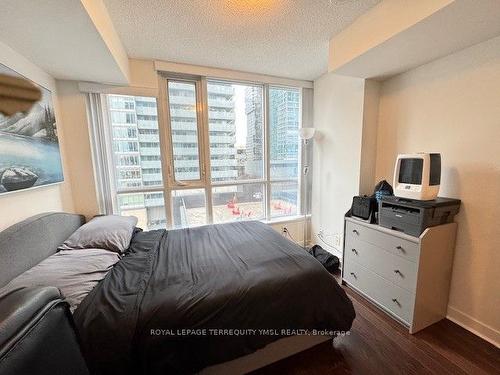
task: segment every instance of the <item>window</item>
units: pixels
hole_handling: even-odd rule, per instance
[[[117,201],[118,213],[125,216],[135,216],[138,218],[138,222],[137,226],[142,228],[151,230],[165,228],[167,224],[163,193],[143,192],[145,193],[134,193],[118,194]]]
[[[176,190],[172,192],[173,227],[178,228],[207,224],[205,190],[203,189],[185,189],[183,190]]]
[[[153,187],[161,188],[163,184],[158,122],[157,115],[147,123],[135,120],[141,107],[151,108],[153,104],[156,113],[156,98],[116,95],[107,95],[108,114],[113,154],[111,162],[114,173],[114,188],[118,194],[114,200],[115,211],[123,215],[133,215],[139,218],[139,226],[146,229],[164,228],[167,224],[163,192],[154,192],[149,189]],[[143,135],[155,138],[143,140]],[[123,109],[129,110],[125,113]]]
[[[287,182],[271,183],[271,208],[271,218],[294,215],[298,214],[298,182]]]
[[[134,124],[136,121],[136,117],[135,113],[126,112],[118,110],[115,110],[110,107],[111,113],[111,121],[115,124]]]
[[[256,220],[265,218],[264,184],[243,184],[241,185],[235,185],[219,187],[214,187],[212,190],[213,214],[213,223],[221,223],[238,220]]]
[[[201,178],[200,173],[200,166],[198,130],[198,117],[196,107],[197,102],[196,91],[196,83],[192,82],[176,81],[168,81],[168,94],[170,126],[170,131],[172,146],[172,155],[175,181],[183,181],[198,180]],[[191,157],[187,160],[185,156]]]
[[[137,129],[128,127],[115,126],[112,130],[113,132],[113,138],[117,140],[118,139],[133,139],[137,138]]]
[[[126,96],[116,95],[109,99],[108,105],[111,110],[115,110],[128,109],[132,110],[135,108],[135,104],[134,100],[130,97]]]
[[[174,77],[161,79],[161,102],[151,97],[116,95],[104,95],[107,110],[109,143],[112,156],[111,167],[114,172],[114,185],[113,210],[124,215],[133,215],[139,217],[139,226],[149,229],[165,227],[177,228],[235,221],[272,219],[300,214],[300,143],[298,133],[301,122],[301,89],[235,82]],[[165,117],[159,122],[157,105],[161,105]]]
[[[299,157],[299,126],[300,94],[299,90],[293,89],[275,88],[271,87],[269,91],[269,104],[270,108],[269,112],[270,154],[270,169],[271,179],[285,179],[290,178],[297,179],[298,175]]]
[[[113,137],[113,149],[115,153],[119,153],[126,152],[124,153],[130,152],[128,153],[134,152],[138,152],[139,148],[137,142],[131,142],[127,141],[119,140],[122,137],[116,138]]]
[[[139,157],[137,156],[123,155],[117,155],[117,160],[116,158],[117,163],[116,167],[121,166],[138,166],[139,164]]]
[[[263,86],[236,84],[225,82],[209,81],[207,85],[208,99],[208,111],[211,169],[212,182],[262,179],[264,175],[263,99]]]
[[[271,87],[269,90],[269,116],[270,162],[271,198],[270,204],[271,218],[277,217],[294,215],[298,214],[299,190],[299,158],[300,154],[299,150],[300,106],[301,97],[299,89],[281,88]]]

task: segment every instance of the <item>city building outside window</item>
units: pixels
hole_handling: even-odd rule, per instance
[[[165,102],[159,102],[153,97],[105,94],[114,179],[114,208],[117,214],[138,216],[140,227],[147,229],[192,226],[241,220],[260,220],[299,215],[300,144],[298,134],[301,115],[301,89],[212,80],[203,81],[204,87],[198,81],[165,79]],[[163,104],[166,115],[160,124],[157,108]],[[168,136],[164,140],[160,134],[163,128]],[[203,100],[207,101],[205,107],[198,104]],[[202,88],[207,98],[202,98]],[[207,108],[206,114],[199,108]]]

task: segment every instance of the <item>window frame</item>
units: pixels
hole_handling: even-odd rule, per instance
[[[203,118],[203,113],[202,83],[200,78],[178,77],[164,77],[163,82],[160,86],[160,103],[157,102],[157,106],[163,106],[162,111],[164,114],[164,122],[159,115],[158,116],[159,127],[163,126],[167,131],[165,139],[165,144],[159,148],[166,150],[167,182],[164,178],[164,184],[176,188],[175,190],[182,188],[198,188],[204,185],[204,181],[206,176],[206,161],[204,155],[204,149]],[[175,174],[174,151],[171,123],[170,106],[168,91],[168,85],[169,81],[176,82],[180,82],[194,84],[195,89],[197,137],[198,139],[198,165],[200,178],[192,180],[181,180],[176,178]]]
[[[264,218],[259,220],[266,222],[270,222],[294,219],[298,216],[304,214],[302,193],[305,180],[302,172],[303,164],[303,143],[298,138],[298,172],[297,177],[271,179],[270,142],[270,113],[269,92],[270,88],[298,90],[299,97],[298,129],[302,128],[303,92],[303,87],[251,81],[179,74],[168,74],[159,72],[158,77],[159,88],[156,95],[148,94],[138,94],[133,92],[107,93],[101,97],[102,108],[105,113],[103,117],[105,124],[107,142],[109,166],[113,172],[110,178],[113,211],[117,211],[118,203],[118,195],[126,193],[139,193],[143,194],[159,192],[163,192],[167,228],[174,228],[172,194],[175,190],[203,189],[205,193],[205,207],[207,224],[213,224],[213,188],[228,186],[238,186],[250,184],[262,184],[264,207]],[[263,169],[262,178],[245,180],[212,181],[211,175],[210,140],[208,96],[208,82],[216,82],[257,86],[262,88],[263,132]],[[137,188],[117,188],[115,181],[115,161],[112,149],[112,131],[110,113],[108,106],[108,95],[138,96],[147,96],[156,99],[162,178],[162,186],[144,186]],[[200,175],[200,180],[176,181],[174,173],[172,133],[170,118],[170,106],[167,89],[168,81],[195,83],[196,93],[195,97],[196,101],[198,144]],[[271,216],[271,184],[287,182],[297,183],[297,209],[295,215]]]
[[[266,84],[257,82],[253,82],[237,80],[232,80],[206,77],[204,87],[206,94],[205,96],[206,100],[202,105],[207,108],[206,113],[206,128],[207,142],[206,146],[208,151],[209,169],[211,175],[210,142],[210,127],[209,123],[208,86],[209,82],[218,83],[238,84],[241,85],[259,87],[262,89],[262,96],[263,114],[262,118],[263,132],[263,147],[262,178],[241,180],[212,181],[211,176],[209,180],[213,187],[239,185],[255,183],[264,183],[268,180],[267,167],[267,160],[268,156],[267,149],[267,144],[268,140],[266,135],[267,131],[266,115],[267,111],[266,102]]]
[[[162,152],[162,159],[166,159],[162,166],[164,185],[165,207],[167,211],[167,227],[173,229],[172,192],[176,190],[191,189],[205,189],[205,207],[207,224],[213,224],[213,200],[212,193],[214,187],[235,186],[250,184],[262,184],[263,188],[265,205],[264,209],[265,217],[262,221],[270,222],[289,219],[296,216],[303,215],[303,201],[302,196],[304,177],[302,172],[303,164],[303,143],[298,138],[298,170],[297,177],[289,178],[277,178],[271,179],[270,146],[270,128],[269,113],[270,109],[269,96],[269,90],[272,88],[297,90],[299,95],[298,129],[302,128],[303,91],[302,87],[273,84],[261,82],[226,79],[213,77],[158,73],[159,95],[157,99],[158,118],[160,133],[164,133],[162,149],[168,152]],[[263,101],[263,130],[264,134],[263,165],[263,177],[259,179],[223,181],[212,182],[211,175],[210,140],[208,96],[208,82],[217,82],[257,86],[262,87]],[[173,177],[173,145],[171,139],[170,105],[168,99],[168,81],[181,81],[196,82],[198,146],[200,162],[200,180],[176,181]],[[296,215],[271,216],[271,186],[275,183],[286,183],[288,182],[297,183],[297,206]],[[163,139],[160,135],[160,144]]]

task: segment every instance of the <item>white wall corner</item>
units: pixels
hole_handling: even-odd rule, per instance
[[[363,125],[363,108],[365,84],[363,79],[337,75],[329,73],[322,76],[314,82],[314,124],[320,136],[315,140],[313,154],[312,219],[311,229],[313,242],[319,243],[328,250],[335,251],[333,245],[334,239],[338,235],[342,236],[344,227],[344,215],[351,205],[353,196],[359,194],[360,174],[360,165]],[[329,245],[319,238],[318,234],[321,230],[324,238]]]
[[[330,39],[329,46],[329,58],[328,71],[333,72],[364,54],[368,51],[375,48],[407,29],[452,3],[455,0],[422,0],[415,2],[384,0],[359,17],[349,26],[341,32]]]
[[[500,34],[500,24],[497,19],[500,9],[500,2],[496,0],[466,1],[458,0],[435,0],[403,1],[385,0],[376,5],[357,19],[349,26],[330,40],[329,71],[355,77],[384,79],[409,70],[492,38]]]
[[[359,190],[360,194],[364,194],[369,195],[373,193],[373,189],[376,182],[375,177],[377,150],[378,117],[379,109],[379,100],[381,83],[374,80],[365,80],[363,106],[363,121],[361,141],[360,173]]]

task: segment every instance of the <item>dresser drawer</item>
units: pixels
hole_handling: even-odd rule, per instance
[[[419,245],[415,243],[396,236],[387,234],[376,229],[348,221],[346,223],[346,232],[345,236],[347,240],[349,237],[370,243],[394,254],[402,257],[413,262],[418,262],[419,254]]]
[[[345,258],[348,262],[353,261],[359,264],[399,286],[415,294],[416,286],[417,264],[378,247],[374,245],[351,236],[347,236],[345,244]]]
[[[343,277],[345,281],[375,301],[380,305],[398,317],[404,322],[410,325],[413,313],[414,298],[413,294],[395,285],[378,275],[372,272],[355,262],[351,261],[346,261],[344,268],[344,273]]]

